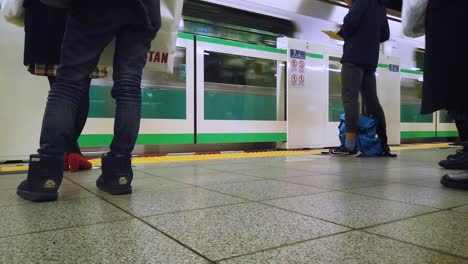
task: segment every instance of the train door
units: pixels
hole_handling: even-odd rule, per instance
[[[401,136],[402,140],[409,139],[428,138],[432,138],[436,137],[436,114],[431,114],[421,115],[421,109],[423,82],[423,72],[415,70],[404,69],[400,69],[401,80],[400,88],[401,86],[401,100],[400,104],[401,114],[400,121],[401,119]]]
[[[284,79],[285,73],[286,54],[285,50],[202,36],[196,36],[196,87],[196,144],[219,143],[260,142],[280,142],[286,140],[286,124],[284,110],[286,88]]]

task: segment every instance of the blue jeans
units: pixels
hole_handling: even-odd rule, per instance
[[[58,70],[56,82],[49,93],[42,128],[39,153],[59,156],[63,155],[65,144],[74,139],[75,123],[81,98],[89,92],[89,76],[97,65],[103,49],[115,38],[116,42],[114,58],[113,73],[114,85],[112,89],[112,95],[116,102],[116,111],[114,127],[114,137],[110,148],[111,154],[120,155],[130,155],[135,145],[139,130],[141,114],[141,75],[146,62],[151,42],[155,37],[158,30],[148,27],[136,8],[129,7],[81,8],[75,8],[70,11],[61,51],[61,64]]]

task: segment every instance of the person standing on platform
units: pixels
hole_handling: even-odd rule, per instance
[[[467,23],[462,20],[463,14],[467,10],[468,2],[461,0],[429,0],[427,4],[425,30],[426,45],[422,107],[422,114],[428,114],[443,109],[445,109],[457,115],[460,123],[468,119],[468,106],[467,101],[468,95],[468,91],[465,86],[464,69],[464,64],[468,59],[468,53],[462,40],[466,27]],[[447,157],[447,159],[439,163],[442,167],[450,169],[468,170],[468,153],[466,150],[468,146],[467,141],[461,143],[465,148],[456,155]],[[450,173],[442,177],[441,184],[449,188],[468,190],[468,171],[460,173]],[[462,139],[465,138],[464,126],[457,126]]]
[[[359,106],[359,94],[361,94],[362,100],[367,114],[373,116],[377,121],[377,133],[381,142],[383,151],[382,155],[389,155],[389,151],[385,115],[377,95],[376,80],[376,70],[379,58],[380,44],[388,40],[390,36],[390,33],[386,10],[386,0],[346,0],[346,3],[351,7],[345,18],[341,29],[338,33],[344,40],[343,56],[341,62],[343,65],[341,73],[343,86],[342,89],[342,99],[344,107],[346,128],[346,135],[345,144],[339,147],[330,150],[331,155],[344,156],[356,155],[358,152],[356,145],[359,115],[360,111]]]
[[[80,100],[89,88],[89,77],[95,68],[105,47],[115,38],[115,51],[114,55],[112,96],[116,99],[116,112],[114,126],[114,136],[109,152],[102,156],[102,174],[95,183],[99,189],[113,195],[127,194],[132,192],[131,184],[133,177],[131,162],[131,155],[138,135],[141,115],[141,81],[143,69],[147,61],[148,52],[161,24],[160,0],[70,0],[70,9],[62,45],[61,64],[57,71],[57,79],[50,91],[45,111],[38,154],[31,155],[27,178],[17,187],[17,194],[22,198],[36,202],[54,201],[58,198],[58,190],[63,179],[63,159],[65,142],[72,137]]]
[[[51,7],[37,0],[24,0],[24,8],[25,44],[24,51],[24,64],[32,75],[47,76],[51,89],[55,83],[57,71],[60,61],[61,46],[67,20],[68,8],[63,8]],[[89,94],[85,92],[79,102],[78,113],[75,122],[74,132],[71,138],[65,143],[64,166],[64,170],[69,170],[73,172],[92,169],[92,165],[82,154],[78,143],[78,139],[85,125],[89,109]],[[107,76],[107,67],[97,67],[90,77],[87,83],[91,83],[91,78],[103,78]]]

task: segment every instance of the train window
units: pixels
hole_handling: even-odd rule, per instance
[[[206,120],[245,120],[284,121],[284,114],[279,114],[278,110],[280,106],[285,104],[285,83],[280,81],[278,74],[285,76],[286,72],[285,62],[266,59],[212,52],[205,53],[204,65],[205,79],[204,111]]]
[[[295,26],[293,22],[288,20],[252,12],[223,5],[220,5],[199,0],[187,0],[184,2],[183,15],[183,23],[179,31],[187,33],[207,36],[248,43],[258,45],[276,47],[276,42],[278,37],[292,37],[295,31]]]
[[[334,57],[330,57],[329,60],[329,118],[329,122],[340,122],[340,115],[344,112],[344,108],[342,102],[342,91],[341,72],[342,66],[340,62],[340,58]]]
[[[145,70],[143,74],[142,83],[142,118],[151,119],[186,119],[186,49],[177,47],[174,65],[174,70],[173,74],[154,72]],[[111,96],[110,92],[112,85],[112,69],[110,68],[110,73],[108,77],[104,79],[94,80],[90,90],[90,104],[89,117],[100,118],[113,118],[115,113],[115,101]]]
[[[422,87],[423,83],[419,80],[407,78],[401,78],[401,122],[406,123],[433,123],[433,114],[421,115]]]

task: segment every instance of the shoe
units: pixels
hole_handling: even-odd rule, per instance
[[[344,145],[339,146],[341,147],[335,148],[330,149],[329,153],[332,155],[339,156],[356,156],[358,155],[358,151],[356,148],[353,150],[352,151],[347,149]]]
[[[69,164],[69,160],[68,153],[64,153],[64,171],[69,171],[70,169]]]
[[[29,169],[27,179],[20,184],[17,189],[17,194],[24,199],[36,202],[43,202],[54,201],[58,199],[58,189],[61,184],[63,177],[63,165],[64,163],[61,157],[56,157],[42,154],[40,155],[36,154],[30,156]]]
[[[380,156],[383,157],[392,157],[396,158],[397,156],[397,154],[395,154],[391,153],[390,147],[386,143],[382,143],[382,148],[383,150]]]
[[[68,157],[68,161],[70,168],[70,172],[75,173],[73,172],[77,172],[81,170],[89,170],[92,168],[92,164],[86,159],[81,155],[76,153],[71,153]]]
[[[132,193],[132,189],[131,184],[133,177],[133,173],[131,165],[131,156],[119,155],[112,155],[108,153],[103,155],[101,159],[102,161],[102,175],[98,179],[96,183],[97,187],[102,191],[106,192],[113,195],[121,195],[128,194]]]
[[[459,152],[456,159],[451,159],[440,161],[439,164],[442,167],[446,169],[461,170],[468,170],[468,152]]]
[[[455,154],[449,155],[447,156],[446,160],[451,160],[460,158],[463,154],[464,156],[465,150],[464,148],[462,149],[457,150]]]
[[[442,185],[448,188],[464,190],[468,190],[468,171],[464,171],[466,172],[458,173],[448,174],[442,177],[441,182]]]

